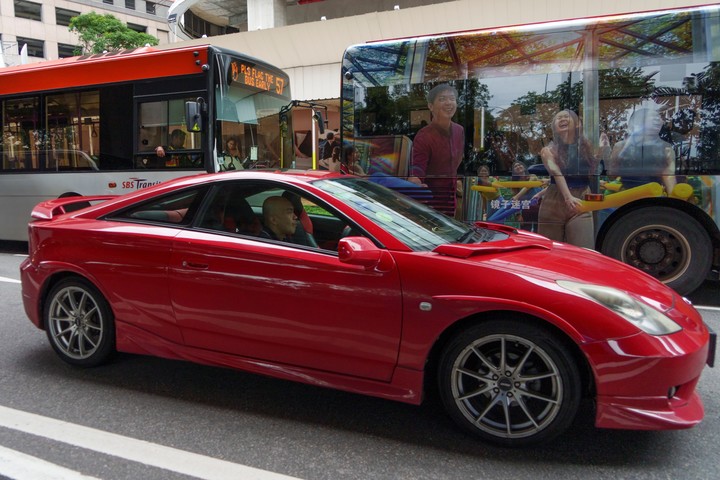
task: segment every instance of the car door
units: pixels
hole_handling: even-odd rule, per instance
[[[85,229],[74,250],[83,258],[87,268],[112,304],[116,322],[132,325],[139,328],[138,332],[145,332],[177,344],[182,344],[182,334],[177,326],[171,306],[168,281],[168,265],[171,259],[171,249],[174,237],[190,224],[204,196],[205,187],[198,187],[175,192],[143,202],[107,216],[104,222],[94,222],[90,224],[98,228]],[[124,342],[137,343],[137,339],[132,339],[132,330],[121,329],[125,335]],[[152,351],[153,347],[145,345],[146,351]]]
[[[181,232],[174,241],[169,273],[172,304],[186,344],[190,346],[280,364],[296,366],[379,380],[390,380],[397,358],[401,329],[401,292],[398,272],[395,264],[383,272],[340,262],[336,254],[321,248],[312,248],[239,234],[196,229]]]

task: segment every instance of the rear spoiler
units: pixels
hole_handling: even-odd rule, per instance
[[[72,196],[59,198],[45,201],[40,203],[33,208],[31,215],[32,219],[45,220],[51,220],[55,217],[67,213],[91,206],[94,203],[100,202],[112,199],[117,197],[117,195],[101,195],[97,196]]]

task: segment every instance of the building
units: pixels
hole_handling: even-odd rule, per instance
[[[351,1],[313,0],[175,0],[171,9],[172,21],[176,23],[178,37],[187,39],[231,33],[252,31],[313,22],[322,19],[335,19],[360,15],[367,13],[401,9],[427,5],[447,3],[449,0],[373,0]]]
[[[171,43],[170,30],[168,24],[168,10],[173,0],[0,0],[0,40],[2,59],[0,66],[21,64],[20,52],[26,46],[27,62],[50,60],[71,56],[78,43],[76,35],[68,31],[69,20],[75,16],[92,11],[102,14],[111,13],[134,30],[149,34],[159,39],[160,44]]]

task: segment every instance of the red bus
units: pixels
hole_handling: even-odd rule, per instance
[[[162,49],[150,47],[69,58],[0,69],[0,128],[0,240],[27,240],[27,225],[32,207],[43,200],[65,195],[121,194],[178,176],[201,172],[232,169],[282,166],[292,147],[287,131],[292,131],[287,112],[291,99],[288,76],[279,69],[253,58],[210,45]],[[226,147],[231,139],[237,147],[231,151]]]

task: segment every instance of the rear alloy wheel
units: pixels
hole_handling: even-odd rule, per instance
[[[97,289],[83,278],[68,278],[55,285],[48,295],[44,311],[44,323],[46,332],[51,345],[58,355],[67,363],[79,366],[90,367],[103,363],[114,353],[115,335],[113,317],[107,302]]]
[[[541,328],[515,320],[493,320],[470,328],[450,342],[441,360],[439,374],[440,395],[449,414],[461,427],[493,443],[505,446],[521,446],[548,440],[563,432],[574,420],[580,401],[580,376],[571,356],[561,342]]]

